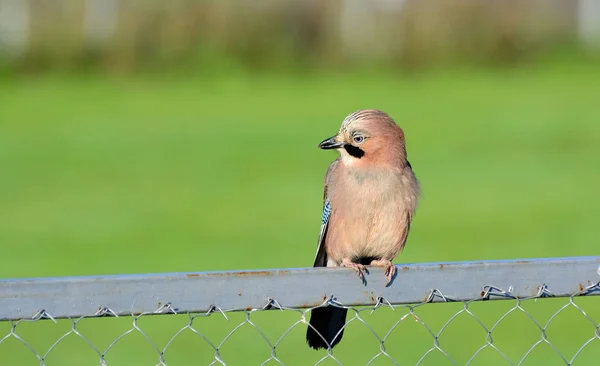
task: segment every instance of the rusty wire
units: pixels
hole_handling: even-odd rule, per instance
[[[544,321],[539,321],[523,304],[541,299],[556,297],[542,284],[536,296],[525,298],[518,298],[512,295],[510,290],[491,285],[483,286],[480,299],[458,302],[438,289],[432,289],[426,301],[418,304],[395,305],[380,297],[374,306],[351,307],[343,305],[329,298],[319,306],[335,306],[350,309],[346,325],[357,322],[365,326],[368,331],[366,336],[374,337],[380,348],[370,356],[367,365],[373,364],[379,359],[385,359],[395,365],[408,364],[405,360],[393,356],[388,350],[396,345],[389,340],[391,334],[404,322],[411,320],[422,326],[430,337],[430,342],[422,356],[415,363],[422,365],[430,354],[437,353],[451,364],[458,365],[451,352],[441,339],[445,331],[463,315],[472,318],[482,330],[482,343],[464,364],[470,365],[484,357],[482,353],[487,349],[497,353],[508,365],[522,365],[537,348],[545,344],[554,354],[554,358],[562,364],[571,365],[584,350],[593,347],[600,349],[600,324],[583,308],[577,304],[578,299],[587,294],[600,292],[600,282],[583,288],[572,296],[562,298],[564,303]],[[93,321],[86,317],[57,319],[42,309],[28,319],[9,321],[10,327],[6,334],[0,334],[0,361],[6,358],[7,347],[1,347],[12,339],[17,341],[35,357],[30,364],[47,365],[47,361],[61,343],[69,337],[78,337],[94,352],[100,365],[109,365],[107,358],[119,343],[134,333],[141,335],[150,346],[155,354],[156,365],[168,365],[171,345],[183,332],[191,332],[207,345],[210,351],[208,365],[228,365],[228,355],[224,353],[223,348],[241,327],[248,325],[256,330],[257,339],[266,344],[264,359],[261,364],[286,364],[279,351],[282,340],[298,327],[306,329],[311,308],[290,308],[283,306],[275,299],[269,298],[261,309],[248,309],[243,312],[243,319],[221,338],[211,339],[203,329],[203,321],[216,315],[229,322],[228,310],[214,306],[206,313],[188,313],[180,314],[172,303],[162,304],[153,312],[118,317],[110,308],[99,308],[96,317],[121,318],[131,318],[131,325],[116,337],[105,347],[100,348],[79,329],[82,321]],[[521,312],[539,331],[539,338],[519,357],[510,357],[494,339],[494,332],[506,318],[516,312]],[[575,310],[589,327],[577,331],[588,335],[575,352],[567,356],[547,333],[550,324],[565,313],[567,309]],[[59,336],[46,348],[38,349],[19,333],[24,324],[33,322],[69,323],[69,330]],[[150,316],[168,314],[186,318],[185,325],[169,336],[167,341],[160,345],[139,325],[139,319]],[[291,312],[297,314],[296,318],[282,333],[270,338],[253,319],[255,313],[273,310],[269,315],[275,323],[279,312]],[[459,310],[449,317],[438,329],[434,329],[419,314],[420,309],[429,306],[439,307],[444,305],[432,305],[433,301],[460,304]],[[482,320],[472,309],[473,304],[494,298],[503,298],[502,303],[510,303],[508,310],[491,322]],[[369,325],[369,316],[382,308],[390,308],[398,316],[389,316],[389,328],[379,333]],[[320,351],[316,365],[329,361],[342,365],[337,348]],[[302,340],[295,347],[307,347]],[[600,307],[600,303],[595,303],[595,307]]]

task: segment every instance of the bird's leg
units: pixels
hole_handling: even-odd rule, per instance
[[[368,274],[369,273],[367,268],[363,265],[359,263],[355,263],[353,262],[348,258],[344,258],[341,263],[340,265],[343,267],[351,268],[355,270],[358,274],[358,276],[364,284],[366,282],[363,271]]]
[[[369,264],[372,266],[377,266],[386,268],[385,275],[387,279],[386,285],[390,283],[390,282],[394,276],[396,269],[395,265],[389,260],[385,259],[382,259],[378,260],[374,260]]]

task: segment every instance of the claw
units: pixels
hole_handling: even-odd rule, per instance
[[[386,259],[381,259],[383,260],[373,260],[369,265],[383,267],[386,269],[385,272],[385,276],[387,280],[386,285],[386,286],[390,283],[394,276],[396,272],[396,268],[394,264],[390,261]]]
[[[358,276],[365,285],[366,282],[366,278],[365,280],[364,273],[365,273],[369,274],[368,270],[364,265],[357,263],[355,263],[348,259],[344,259],[341,263],[341,266],[349,268],[351,268],[357,272]]]

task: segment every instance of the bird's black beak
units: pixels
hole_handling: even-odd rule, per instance
[[[322,141],[318,146],[319,148],[324,150],[329,149],[337,149],[343,147],[344,144],[336,141],[336,136],[335,136]]]

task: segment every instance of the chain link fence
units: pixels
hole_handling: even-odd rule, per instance
[[[599,257],[566,261],[532,261],[520,266],[515,262],[417,265],[404,267],[390,288],[383,287],[383,274],[374,268],[368,286],[362,286],[350,271],[318,269],[245,272],[241,277],[226,272],[208,275],[180,274],[188,279],[178,284],[178,275],[140,277],[126,283],[118,276],[107,278],[91,278],[81,287],[82,279],[56,279],[50,283],[38,280],[0,280],[0,305],[8,305],[7,299],[24,306],[0,313],[0,365],[177,365],[182,364],[229,365],[408,365],[470,365],[571,364],[594,365],[600,357],[600,304]],[[304,338],[312,308],[334,306],[348,309],[343,341],[333,349],[314,351],[307,346]],[[403,281],[404,272],[440,279],[447,276],[447,285],[428,289],[420,301],[414,301],[411,288],[418,289],[421,285]],[[180,309],[175,298],[170,302],[158,302],[153,310],[135,311],[161,296],[157,294],[168,288],[183,293]],[[309,299],[331,285],[353,287],[339,292],[340,296],[327,294],[316,304],[299,304],[291,294]],[[479,282],[477,273],[495,277],[502,283],[515,283],[504,288],[483,282],[471,297],[464,290]],[[76,315],[81,304],[93,305],[95,296],[103,296],[115,306],[98,306],[93,314]],[[29,317],[13,315],[38,304],[39,310]],[[551,281],[532,286],[539,276],[555,273]],[[189,311],[189,296],[197,300],[198,311]],[[74,291],[83,297],[81,302],[75,302],[68,296]],[[114,298],[129,304],[130,310],[119,307]],[[207,283],[212,292],[208,292],[198,284]],[[60,312],[55,310],[58,303],[67,307]],[[47,292],[29,290],[54,287]],[[262,296],[273,291],[278,297]],[[346,296],[353,291],[367,293]],[[575,292],[564,291],[574,285]],[[27,281],[35,286],[27,290]],[[44,299],[51,308],[43,308]],[[239,304],[251,304],[242,310]],[[220,297],[224,307],[218,306]],[[55,299],[47,300],[48,293]],[[108,286],[97,284],[104,281]]]

